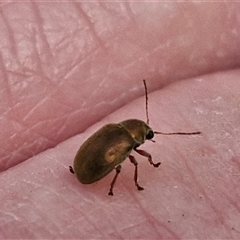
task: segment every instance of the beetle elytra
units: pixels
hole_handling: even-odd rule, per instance
[[[138,163],[135,158],[135,157],[130,154],[132,150],[148,158],[149,163],[155,167],[159,167],[160,162],[154,163],[150,154],[143,150],[138,149],[139,146],[145,142],[145,140],[149,140],[153,141],[154,134],[173,135],[189,135],[200,134],[200,132],[187,132],[166,133],[154,131],[149,127],[148,106],[148,94],[145,80],[143,80],[145,90],[146,102],[146,111],[147,123],[141,120],[135,119],[129,119],[116,124],[108,124],[102,127],[85,141],[81,146],[77,152],[74,160],[73,167],[69,166],[70,173],[75,173],[79,181],[84,184],[89,184],[101,179],[114,169],[117,171],[110,185],[109,195],[113,195],[113,188],[117,178],[121,170],[121,163],[128,157],[135,167],[134,176],[134,181],[138,190],[142,190],[145,189],[138,184]]]

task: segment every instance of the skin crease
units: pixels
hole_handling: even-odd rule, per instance
[[[235,3],[63,3],[1,3],[1,23],[3,35],[0,40],[1,54],[1,144],[1,162],[0,187],[1,205],[0,238],[8,239],[17,238],[93,238],[202,239],[239,239],[240,229],[239,182],[240,178],[239,121],[239,63],[240,29],[238,17],[240,5]],[[134,154],[139,164],[139,182],[146,190],[137,192],[132,179],[134,167],[126,160],[122,165],[122,170],[116,184],[113,197],[107,196],[113,173],[95,184],[82,186],[68,170],[81,143],[104,124],[134,117],[145,120],[143,77],[148,81],[150,126],[156,131],[202,131],[202,136],[155,136],[155,143],[148,142],[139,148],[148,151],[156,162],[163,162],[158,169],[154,169],[144,157]]]

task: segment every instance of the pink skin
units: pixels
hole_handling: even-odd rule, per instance
[[[1,92],[1,104],[0,195],[0,238],[47,238],[52,239],[89,238],[118,239],[123,238],[194,239],[240,239],[240,207],[239,202],[240,162],[239,133],[240,73],[239,69],[240,45],[239,4],[233,3],[60,3],[12,3],[1,3]],[[146,190],[139,192],[134,185],[133,178],[134,166],[127,159],[122,165],[122,170],[115,185],[113,198],[107,195],[113,172],[98,182],[90,185],[83,185],[68,171],[77,150],[83,141],[104,124],[131,118],[146,119],[142,78],[147,80],[149,95],[149,107],[150,125],[154,130],[167,132],[182,131],[201,131],[202,135],[190,136],[155,136],[156,143],[147,142],[139,148],[151,153],[155,162],[162,161],[161,167],[154,169],[145,158],[133,152],[139,164],[139,183]]]

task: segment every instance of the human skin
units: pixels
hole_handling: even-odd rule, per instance
[[[29,2],[25,3],[1,3],[1,36],[0,40],[1,56],[1,103],[0,196],[0,238],[8,239],[19,238],[26,239],[40,238],[51,239],[96,238],[111,239],[115,238],[176,239],[239,239],[240,229],[239,183],[240,179],[239,120],[240,83],[239,78],[240,36],[239,15],[240,5],[235,3],[51,3]],[[82,185],[68,170],[79,147],[89,136],[106,123],[116,123],[129,118],[146,120],[143,78],[146,78],[149,94],[149,109],[150,125],[154,130],[166,132],[183,131],[201,131],[202,135],[190,136],[154,136],[155,144],[149,141],[140,147],[151,154],[155,162],[162,161],[160,168],[153,168],[143,156],[133,153],[139,164],[139,184],[146,189],[139,192],[134,185],[133,178],[134,167],[127,159],[122,165],[122,169],[114,189],[114,196],[107,195],[114,171],[97,183]]]

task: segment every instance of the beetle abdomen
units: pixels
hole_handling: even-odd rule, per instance
[[[79,181],[85,184],[89,184],[98,180],[99,180],[105,176],[110,172],[126,158],[130,153],[134,146],[134,142],[128,131],[118,124],[108,124],[100,129],[89,138],[85,141],[78,151],[74,160],[74,171]]]

